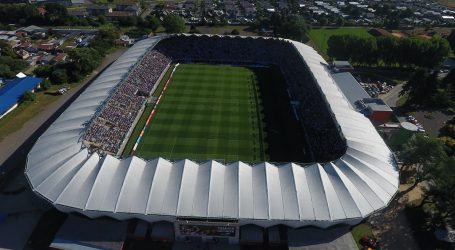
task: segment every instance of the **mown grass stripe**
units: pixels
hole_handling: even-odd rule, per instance
[[[174,74],[172,84],[168,87],[156,109],[156,113],[153,120],[147,129],[136,154],[141,157],[148,158],[160,156],[172,159],[188,158],[197,160],[220,159],[227,161],[240,160],[248,162],[254,162],[264,160],[264,153],[260,148],[263,139],[257,131],[261,129],[257,123],[259,115],[252,91],[256,91],[250,84],[258,84],[252,80],[253,72],[246,68],[233,66],[199,65],[180,65]]]

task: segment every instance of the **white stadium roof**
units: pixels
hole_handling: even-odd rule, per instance
[[[250,223],[265,227],[281,224],[296,227],[311,225],[325,227],[341,223],[354,224],[370,214],[387,206],[398,190],[398,170],[393,155],[368,119],[352,109],[325,67],[326,61],[310,47],[298,42],[291,41],[300,53],[320,88],[347,142],[347,152],[340,158],[332,162],[302,166],[291,163],[276,165],[266,162],[253,166],[240,162],[224,165],[215,161],[200,163],[184,160],[173,163],[161,158],[146,161],[135,156],[120,160],[110,155],[101,156],[96,153],[91,154],[82,143],[84,128],[111,93],[113,89],[124,77],[143,54],[160,41],[163,37],[153,37],[139,42],[126,52],[100,75],[61,115],[38,140],[28,156],[26,175],[34,191],[63,211],[75,211],[91,217],[107,216],[119,219],[139,218],[151,222],[165,220],[173,222],[178,217],[190,217],[239,220],[241,225]]]

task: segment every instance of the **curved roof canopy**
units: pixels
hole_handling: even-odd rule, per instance
[[[93,82],[47,130],[38,140],[28,156],[26,175],[34,191],[62,210],[79,212],[91,217],[108,216],[119,219],[138,218],[150,221],[168,220],[172,221],[179,217],[196,217],[204,219],[221,218],[238,220],[242,225],[251,223],[265,227],[280,224],[296,227],[311,225],[326,227],[340,223],[354,224],[371,213],[387,206],[398,189],[398,171],[393,155],[368,119],[352,109],[327,71],[325,60],[310,47],[298,42],[291,41],[302,57],[323,94],[347,142],[347,152],[335,161],[302,166],[291,163],[273,164],[266,162],[253,166],[240,162],[224,165],[215,161],[198,163],[188,160],[173,162],[160,158],[147,161],[135,156],[120,160],[110,155],[101,156],[96,153],[91,154],[83,145],[81,137],[85,126],[108,97],[113,89],[126,75],[143,54],[157,44],[163,37],[154,37],[139,42],[125,53]]]

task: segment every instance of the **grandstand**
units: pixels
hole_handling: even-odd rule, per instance
[[[137,218],[153,223],[158,227],[166,223],[175,223],[175,239],[184,239],[190,236],[204,239],[225,238],[232,242],[242,241],[242,235],[251,235],[263,230],[252,229],[250,224],[270,230],[280,225],[296,228],[311,225],[324,228],[338,224],[356,224],[372,213],[386,207],[398,189],[398,169],[392,153],[367,118],[352,109],[331,77],[324,59],[308,46],[291,40],[254,37],[191,35],[169,35],[149,38],[137,43],[97,78],[48,129],[39,139],[28,156],[26,175],[34,191],[62,211],[81,213],[92,218],[107,216],[121,220]],[[118,157],[141,114],[145,104],[153,99],[152,94],[171,63],[196,63],[216,64],[277,66],[284,77],[293,112],[305,131],[305,140],[311,152],[313,162],[304,164],[264,162],[252,165],[240,161],[223,163],[212,160],[197,162],[186,159],[173,162],[162,158],[146,160],[133,156],[122,159]]]

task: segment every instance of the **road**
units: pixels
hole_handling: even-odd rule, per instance
[[[7,173],[24,168],[26,157],[29,151],[39,137],[53,122],[96,77],[101,72],[109,65],[120,57],[127,49],[120,49],[106,56],[99,67],[81,84],[73,88],[56,101],[48,105],[45,110],[39,113],[23,125],[21,129],[5,137],[0,143],[0,184],[1,184]]]
[[[384,100],[388,106],[392,107],[396,107],[396,102],[397,102],[399,98],[399,94],[402,89],[403,84],[399,84],[397,85],[387,93],[381,96],[382,100]]]

